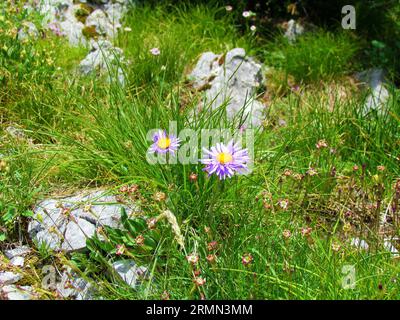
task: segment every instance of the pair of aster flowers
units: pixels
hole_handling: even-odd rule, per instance
[[[248,164],[250,160],[247,149],[242,149],[239,145],[232,140],[227,143],[228,144],[218,143],[209,149],[203,147],[205,157],[199,160],[201,163],[206,165],[203,170],[207,172],[209,176],[215,173],[221,181],[226,178],[231,178],[235,173],[242,174],[248,171]],[[165,130],[158,130],[153,137],[153,142],[148,151],[150,153],[155,153],[164,154],[169,153],[173,155],[178,150],[181,140],[173,135],[168,135]]]

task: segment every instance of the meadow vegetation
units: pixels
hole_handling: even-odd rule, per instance
[[[36,249],[25,270],[27,282],[37,288],[42,298],[57,298],[54,291],[41,289],[41,267],[46,264],[69,265],[84,277],[95,279],[99,295],[108,299],[283,299],[399,299],[400,260],[384,246],[387,238],[399,250],[400,225],[399,212],[400,191],[399,148],[400,95],[397,88],[392,85],[386,113],[362,114],[361,109],[367,95],[352,77],[354,73],[370,66],[371,55],[378,55],[370,45],[370,39],[354,31],[319,27],[290,44],[278,29],[264,37],[262,24],[254,33],[245,22],[238,26],[240,14],[228,12],[222,4],[138,4],[125,16],[124,23],[131,31],[120,31],[114,45],[123,49],[129,63],[123,68],[128,81],[124,87],[93,76],[83,77],[77,75],[75,68],[85,55],[85,48],[71,48],[65,39],[40,28],[39,40],[17,41],[17,32],[29,14],[17,5],[0,4],[0,120],[2,135],[0,146],[0,247],[5,248],[14,243],[29,243]],[[204,51],[222,53],[239,46],[265,64],[266,89],[259,91],[266,104],[266,120],[255,136],[255,161],[253,173],[221,181],[215,176],[207,177],[202,164],[150,165],[145,159],[150,143],[145,136],[153,128],[168,128],[169,121],[177,121],[179,130],[188,127],[197,130],[232,125],[218,112],[199,112],[192,118],[193,112],[202,97],[191,88],[186,76]],[[104,228],[104,239],[89,239],[87,250],[67,255],[50,252],[44,247],[35,247],[27,235],[26,226],[36,202],[48,196],[70,194],[82,188],[101,188],[110,189],[138,205],[145,217],[157,217],[167,209],[176,216],[184,241],[184,248],[179,244],[168,220],[159,220],[152,230],[139,217],[125,222],[130,231],[126,233],[109,228]],[[123,255],[148,266],[152,276],[139,289],[133,290],[111,272],[110,264],[120,257],[115,252],[120,244],[126,247]],[[356,283],[353,289],[343,289],[344,266],[355,266]],[[23,137],[11,136],[5,129],[10,126],[22,129]],[[368,251],[353,245],[356,238],[363,239],[370,245]],[[145,235],[147,246],[139,247],[134,241],[138,235]],[[390,74],[397,75],[396,64],[385,62]],[[134,195],[121,191],[124,186],[137,186]],[[28,18],[39,26],[41,17],[33,12]],[[207,283],[199,285],[192,280],[199,274]],[[186,258],[192,254],[200,256],[195,265]],[[160,48],[160,55],[154,56],[148,51],[154,47]],[[389,225],[382,226],[381,219],[386,211]]]

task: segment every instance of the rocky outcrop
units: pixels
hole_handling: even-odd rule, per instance
[[[37,297],[32,288],[32,287],[28,286],[6,285],[0,288],[0,294],[3,299],[10,300],[32,300],[36,298]]]
[[[97,227],[106,226],[116,228],[120,227],[121,212],[124,208],[129,215],[138,210],[137,207],[123,205],[119,203],[114,195],[108,195],[101,191],[86,191],[80,192],[74,196],[59,199],[53,198],[47,199],[39,203],[34,209],[34,216],[28,227],[29,236],[39,245],[44,244],[53,250],[69,252],[85,248],[86,246],[86,239],[93,236],[96,232]]]
[[[362,108],[363,115],[366,115],[375,109],[378,113],[382,113],[389,98],[389,92],[386,87],[388,83],[386,79],[384,70],[377,68],[375,68],[360,72],[355,75],[356,79],[363,83],[364,85],[368,87],[369,93]]]
[[[9,271],[3,271],[1,272],[0,273],[0,285],[6,285],[13,284],[19,281],[22,277],[20,274]]]
[[[84,75],[89,75],[95,73],[99,75],[107,75],[109,82],[117,81],[119,84],[124,85],[125,83],[125,78],[124,73],[121,67],[125,62],[123,55],[123,53],[121,49],[113,46],[108,40],[101,40],[97,42],[95,41],[91,41],[92,49],[89,53],[81,62],[79,66],[80,72]]]
[[[102,75],[107,74],[109,82],[116,82],[123,86],[125,83],[125,78],[121,66],[124,60],[122,49],[112,46],[111,41],[117,35],[118,31],[122,26],[121,21],[127,10],[128,0],[82,0],[78,1],[68,0],[41,0],[38,5],[39,10],[45,17],[43,21],[44,26],[58,36],[66,36],[71,46],[83,46],[88,47],[90,51],[80,64],[79,69],[83,75],[93,74],[95,70],[97,75]]]
[[[113,263],[112,267],[120,277],[123,281],[133,288],[136,288],[142,281],[144,279],[148,276],[148,272],[147,268],[143,266],[139,266],[132,260],[121,260]]]
[[[304,33],[304,27],[300,23],[295,21],[296,20],[290,19],[285,26],[286,28],[286,30],[284,34],[284,37],[287,38],[290,43],[294,42],[298,37]]]
[[[32,250],[27,246],[21,246],[13,249],[7,250],[4,251],[5,256],[10,260],[11,265],[19,267],[23,267],[25,263],[25,256],[29,254]]]
[[[227,53],[218,55],[211,52],[206,52],[202,54],[195,67],[188,78],[193,81],[193,87],[200,91],[204,91],[204,105],[210,104],[212,111],[226,104],[227,117],[232,120],[239,117],[243,119],[246,126],[252,126],[259,127],[262,123],[265,106],[259,101],[255,97],[257,89],[263,84],[262,69],[262,65],[258,63],[253,59],[246,56],[245,50],[241,48],[235,48]]]
[[[31,286],[21,286],[16,283],[24,277],[21,274],[10,271],[0,271],[0,300],[4,299],[7,300],[31,300],[36,298],[36,294]],[[13,256],[12,259],[18,258],[20,256]]]
[[[68,267],[62,274],[61,280],[57,285],[56,290],[59,296],[63,298],[68,298],[78,300],[93,300],[93,296],[95,289],[93,285],[87,281],[80,277]]]
[[[82,0],[77,3],[72,0],[41,0],[38,6],[40,13],[44,16],[43,25],[48,28],[58,35],[66,35],[72,46],[87,45],[90,38],[102,39],[112,39],[116,35],[119,28],[121,28],[121,20],[127,9],[127,0],[121,0],[116,1],[106,0],[102,1],[86,0]]]
[[[24,22],[21,28],[19,29],[18,34],[18,40],[22,40],[21,41],[29,39],[37,39],[39,36],[39,32],[35,24],[31,22],[27,21],[28,22]]]

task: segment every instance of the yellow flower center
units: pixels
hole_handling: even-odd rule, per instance
[[[219,163],[224,164],[231,162],[233,158],[231,154],[230,153],[226,153],[222,152],[223,153],[219,153],[216,158]]]
[[[171,144],[171,140],[167,137],[163,138],[158,139],[157,144],[159,148],[163,149],[167,149]]]

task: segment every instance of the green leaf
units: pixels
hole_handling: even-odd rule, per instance
[[[372,46],[373,46],[379,49],[382,49],[386,47],[385,43],[381,42],[377,40],[372,40],[371,42]]]
[[[27,217],[32,217],[34,214],[34,212],[30,210],[28,210],[24,212],[23,211],[22,216]]]
[[[2,220],[6,223],[11,223],[14,218],[16,214],[16,208],[14,207],[9,207],[6,213],[3,215]]]
[[[149,237],[146,237],[144,242],[145,246],[146,246],[152,249],[153,251],[157,246],[157,242],[153,239]]]

